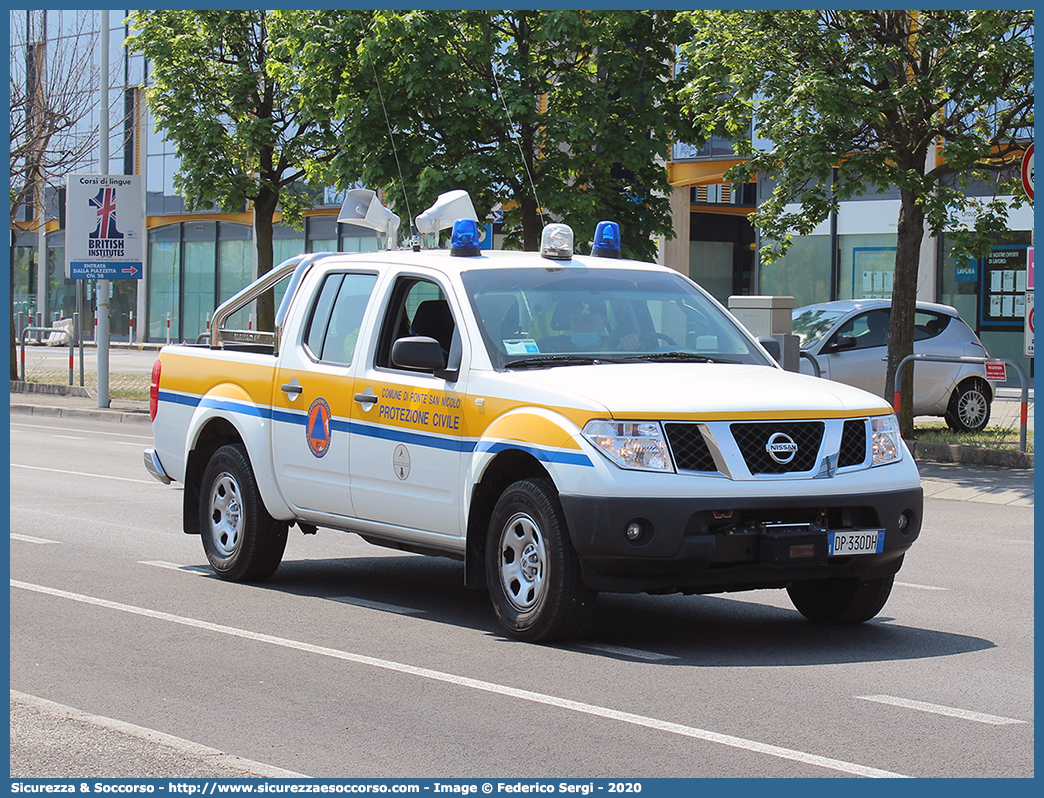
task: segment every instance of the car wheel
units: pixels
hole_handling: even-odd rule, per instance
[[[204,472],[200,494],[200,526],[204,549],[209,562],[219,577],[229,581],[263,581],[278,568],[286,545],[288,526],[270,517],[263,504],[245,448],[240,444],[222,446],[214,453]]]
[[[945,417],[946,422],[952,430],[960,432],[971,432],[978,431],[984,428],[990,419],[990,406],[989,393],[981,381],[977,379],[971,379],[961,383],[952,395]]]
[[[817,580],[797,582],[787,588],[791,601],[800,613],[810,621],[822,624],[855,624],[864,622],[876,616],[887,602],[894,580],[893,575],[884,578],[865,580],[856,578]]]
[[[579,560],[573,548],[556,490],[549,479],[535,478],[516,481],[499,498],[492,513],[486,550],[487,580],[493,605],[499,620],[510,635],[523,641],[544,643],[574,637],[580,633],[592,614],[596,593],[583,585]]]

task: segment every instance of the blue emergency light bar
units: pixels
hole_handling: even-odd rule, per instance
[[[611,221],[602,221],[597,224],[591,255],[598,257],[619,259],[621,252],[621,241],[619,224]]]
[[[453,227],[451,236],[450,251],[451,256],[466,257],[472,257],[481,255],[480,244],[480,234],[477,221],[473,219],[462,218],[455,221]]]

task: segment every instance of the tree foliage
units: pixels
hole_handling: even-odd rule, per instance
[[[150,62],[151,84],[146,98],[157,127],[173,145],[181,163],[173,182],[190,211],[217,206],[224,212],[242,212],[250,202],[254,210],[254,233],[259,276],[273,267],[272,228],[277,205],[285,222],[297,226],[311,203],[305,192],[294,190],[320,163],[334,157],[337,127],[319,106],[306,115],[298,115],[294,95],[309,89],[286,82],[288,71],[274,78],[270,50],[279,44],[271,38],[269,19],[272,12],[261,10],[221,11],[135,11],[131,17],[133,32],[127,45],[143,53]],[[273,308],[271,294],[258,307],[260,329],[272,329]]]
[[[913,350],[913,318],[921,243],[926,229],[934,236],[946,231],[961,252],[980,256],[989,246],[990,234],[1006,229],[1007,203],[1000,198],[1010,193],[1019,204],[1022,194],[1010,184],[1023,148],[1033,132],[1033,11],[932,11],[704,11],[687,16],[694,35],[682,49],[687,85],[681,96],[686,113],[699,131],[729,137],[746,161],[725,177],[744,182],[761,172],[776,181],[774,191],[750,219],[767,241],[763,255],[768,261],[785,252],[793,234],[808,234],[845,200],[897,186],[900,196],[887,386],[893,386],[897,364]],[[994,197],[979,197],[966,191],[974,181],[994,185]],[[912,413],[907,390],[901,419],[904,434],[912,432]],[[754,146],[758,140],[772,142],[766,149]]]
[[[610,218],[622,223],[625,248],[631,256],[653,259],[655,235],[672,235],[665,164],[678,110],[671,89],[673,50],[681,31],[672,12],[614,11],[297,11],[278,14],[281,63],[293,52],[298,66],[289,81],[309,88],[296,98],[302,113],[319,113],[332,101],[345,124],[340,152],[332,162],[331,181],[358,177],[369,187],[382,190],[401,216],[416,215],[445,190],[467,189],[481,216],[502,202],[509,245],[536,249],[543,221],[563,220],[575,228],[578,242],[591,241],[597,221]]]

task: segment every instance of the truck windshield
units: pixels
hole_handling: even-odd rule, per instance
[[[486,347],[495,368],[521,368],[601,362],[628,362],[636,360],[722,362],[768,365],[767,361],[717,305],[680,275],[638,269],[559,268],[520,268],[477,270],[464,273],[463,278]]]

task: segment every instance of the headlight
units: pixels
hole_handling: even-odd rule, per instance
[[[893,415],[874,417],[870,418],[872,437],[872,466],[880,465],[898,461],[902,459],[902,445],[897,418]]]
[[[583,436],[613,462],[622,468],[629,469],[655,471],[673,471],[668,449],[658,422],[637,422],[591,421],[584,427]]]

